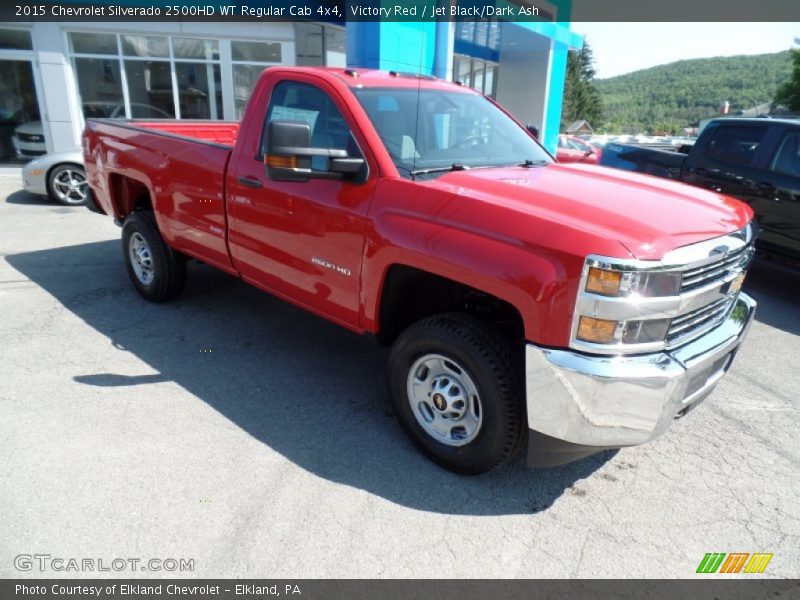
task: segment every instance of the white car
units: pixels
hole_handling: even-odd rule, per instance
[[[22,158],[42,155],[46,153],[46,145],[41,121],[32,121],[21,124],[16,128],[12,137],[12,144],[18,157]]]
[[[37,120],[24,123],[17,127],[12,138],[12,144],[18,157],[24,158],[44,155],[47,151],[42,122]],[[88,118],[125,118],[125,108],[123,104],[98,102],[88,102],[83,105],[84,116]],[[169,119],[174,118],[170,114],[157,107],[139,103],[131,103],[132,118]]]
[[[23,183],[24,189],[33,194],[47,196],[65,205],[84,205],[89,190],[83,163],[82,149],[79,147],[72,150],[43,155],[25,164],[22,169]]]

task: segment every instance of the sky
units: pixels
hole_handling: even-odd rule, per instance
[[[576,22],[571,24],[572,30],[585,36],[593,51],[598,78],[607,78],[641,69],[686,59],[745,54],[757,54],[777,52],[796,46],[793,39],[800,38],[800,23],[582,23]]]

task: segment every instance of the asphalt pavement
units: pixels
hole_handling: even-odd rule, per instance
[[[314,578],[429,577],[503,578],[570,577],[693,577],[706,552],[772,552],[764,577],[800,577],[800,460],[799,427],[800,275],[758,260],[744,287],[760,302],[755,323],[728,376],[707,401],[651,444],[592,457],[565,467],[539,471],[526,469],[523,459],[480,478],[456,476],[430,463],[413,448],[391,414],[385,382],[387,352],[375,344],[200,264],[191,264],[187,293],[172,304],[152,305],[134,292],[123,266],[118,229],[109,218],[26,194],[16,176],[1,176],[0,191],[0,577],[139,576]],[[95,571],[55,571],[50,560],[92,559]],[[183,559],[187,570],[166,570],[163,561]],[[127,561],[124,569],[96,572],[116,559]],[[29,565],[24,556],[49,555]]]

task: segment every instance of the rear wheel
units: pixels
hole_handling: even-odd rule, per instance
[[[50,171],[47,181],[47,185],[48,195],[54,200],[66,205],[83,205],[86,200],[89,188],[84,168],[81,166],[73,164],[63,164],[57,166]]]
[[[163,302],[173,299],[183,291],[186,281],[186,260],[184,256],[171,249],[164,241],[157,227],[153,213],[143,211],[137,211],[127,216],[124,222],[122,232],[123,253],[128,273],[133,284],[142,296],[151,302]]]
[[[454,313],[439,315],[422,320],[401,334],[391,351],[389,377],[392,400],[398,420],[414,442],[433,461],[450,470],[465,474],[476,474],[488,471],[506,462],[518,452],[524,438],[521,373],[513,347],[503,334],[490,325],[469,316]]]

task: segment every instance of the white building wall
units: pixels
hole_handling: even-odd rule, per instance
[[[497,101],[503,105],[514,115],[524,123],[536,125],[540,132],[540,139],[544,139],[551,63],[551,40],[513,24],[504,23],[501,36],[499,68],[496,97]]]

